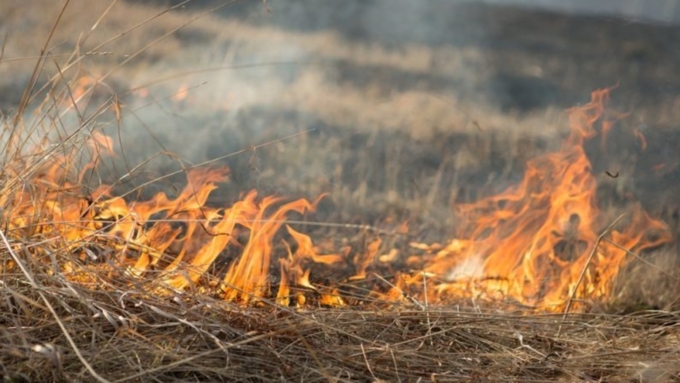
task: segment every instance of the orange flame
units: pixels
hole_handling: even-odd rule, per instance
[[[626,260],[626,252],[609,243],[597,243],[598,231],[604,229],[596,199],[596,182],[583,147],[583,141],[596,135],[595,126],[603,114],[609,90],[593,91],[591,104],[569,110],[571,133],[560,151],[543,155],[528,162],[525,175],[521,183],[498,195],[458,207],[457,212],[463,222],[455,239],[423,263],[422,270],[434,276],[428,298],[430,302],[444,302],[449,295],[501,299],[511,299],[526,305],[557,309],[561,307],[577,288],[576,297],[582,299],[607,298],[611,292],[611,284]],[[611,240],[623,248],[637,252],[670,241],[670,234],[662,222],[652,219],[637,205],[631,213],[626,227],[611,232]],[[406,281],[408,286],[424,284],[422,273]],[[612,126],[611,121],[604,121],[601,126],[608,132]],[[580,274],[587,268],[585,279],[577,286]],[[587,264],[589,255],[597,245],[594,258]]]
[[[109,197],[108,186],[101,186],[88,197],[78,195],[84,172],[71,181],[68,169],[72,166],[69,156],[56,156],[39,167],[28,187],[18,190],[11,198],[4,195],[0,201],[9,213],[8,230],[25,238],[39,236],[62,250],[68,250],[80,255],[83,260],[91,251],[84,248],[93,245],[115,250],[115,254],[102,269],[122,272],[138,277],[160,273],[160,279],[166,286],[181,289],[197,284],[227,247],[234,242],[234,236],[239,232],[249,232],[249,240],[239,258],[232,262],[224,278],[222,287],[225,299],[249,302],[269,295],[270,269],[273,238],[289,212],[303,213],[314,209],[318,201],[298,200],[281,205],[280,198],[266,197],[258,202],[256,192],[251,192],[229,208],[219,209],[206,206],[207,199],[218,183],[226,181],[229,173],[227,169],[196,169],[188,172],[187,185],[176,198],[172,199],[160,192],[149,200],[129,202],[119,197]],[[106,137],[95,133],[87,145],[97,154],[101,152],[101,147],[111,148],[111,141]],[[64,270],[72,270],[70,277],[75,280],[83,278],[84,269],[72,264],[64,265]],[[267,214],[274,206],[275,212]]]
[[[583,147],[584,141],[597,135],[597,127],[610,134],[614,121],[602,119],[609,89],[593,92],[590,104],[569,110],[571,133],[559,151],[542,155],[528,162],[524,180],[500,194],[455,208],[462,221],[456,236],[445,245],[413,243],[412,248],[422,254],[403,257],[394,249],[379,257],[382,241],[377,237],[363,249],[325,255],[314,245],[310,237],[285,226],[294,245],[284,241],[280,252],[274,242],[289,213],[303,214],[315,210],[318,201],[298,200],[282,204],[282,199],[270,196],[259,199],[254,190],[229,207],[217,208],[206,206],[209,195],[230,176],[228,169],[195,169],[188,172],[186,186],[174,199],[161,192],[146,201],[130,201],[110,195],[111,186],[102,185],[88,196],[81,194],[85,174],[97,164],[94,160],[78,172],[72,172],[75,155],[34,156],[7,169],[33,169],[29,178],[14,173],[24,186],[0,195],[0,203],[5,209],[5,226],[16,238],[32,238],[42,245],[79,255],[80,261],[63,261],[62,270],[70,279],[88,284],[87,270],[145,278],[171,289],[217,287],[224,299],[248,304],[271,298],[281,305],[305,305],[312,291],[321,305],[340,306],[348,304],[348,298],[341,293],[340,279],[325,286],[313,283],[312,271],[321,268],[343,272],[345,282],[368,281],[376,268],[402,264],[416,272],[408,273],[402,265],[390,280],[378,278],[392,287],[385,291],[376,288],[368,296],[399,303],[407,297],[430,304],[445,304],[457,297],[509,299],[525,305],[551,310],[561,309],[569,298],[598,299],[610,297],[612,282],[628,257],[625,249],[636,252],[670,241],[670,233],[662,222],[650,218],[638,205],[633,208],[624,227],[614,227],[610,234],[611,242],[598,242],[599,233],[606,225],[595,201],[596,182]],[[87,146],[94,158],[104,153],[113,154],[113,141],[100,133],[93,134]],[[85,261],[98,253],[109,254],[106,262],[90,266]],[[235,238],[249,237],[243,246]],[[30,163],[31,159],[41,157],[43,162]],[[218,275],[219,281],[208,279]],[[399,230],[408,230],[404,223]]]
[[[173,101],[178,102],[185,100],[187,98],[189,89],[187,85],[186,84],[182,84],[179,88],[177,92],[172,95],[171,97]]]
[[[75,83],[72,87],[71,91],[73,99],[77,102],[83,98],[90,89],[96,84],[96,80],[89,76],[81,76]]]

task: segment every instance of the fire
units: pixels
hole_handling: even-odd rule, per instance
[[[181,85],[178,91],[171,97],[173,101],[178,102],[185,100],[187,98],[189,89],[187,85],[183,84],[184,85]]]
[[[600,299],[610,296],[612,282],[627,259],[626,252],[608,242],[597,242],[599,232],[605,228],[596,200],[596,181],[583,147],[584,141],[595,136],[597,123],[607,134],[611,129],[614,121],[602,119],[609,89],[593,92],[590,104],[569,110],[571,133],[559,151],[542,155],[528,162],[526,172],[522,182],[497,195],[457,207],[457,213],[462,221],[459,232],[443,249],[414,260],[430,278],[431,282],[424,281],[423,272],[406,278],[402,284],[403,288],[432,284],[427,293],[429,302],[445,303],[449,296],[480,297],[491,299],[510,299],[526,305],[557,309],[561,308],[573,293],[577,299]],[[635,206],[629,216],[625,227],[611,231],[612,241],[623,248],[636,252],[670,241],[670,234],[663,223],[649,217],[639,206]],[[577,285],[583,270],[587,271],[581,284]],[[589,264],[590,254],[594,251],[594,255]]]
[[[226,295],[231,299],[247,300],[264,296],[266,292],[263,287],[267,280],[273,235],[283,223],[283,216],[292,210],[301,213],[315,209],[315,203],[301,200],[278,206],[279,199],[269,197],[258,201],[256,192],[249,193],[244,199],[225,209],[209,208],[205,206],[209,194],[228,178],[228,169],[199,169],[188,172],[186,188],[174,199],[161,192],[149,200],[141,202],[128,202],[119,197],[110,197],[108,186],[101,186],[88,196],[79,195],[85,172],[80,172],[75,178],[68,170],[72,165],[69,156],[56,156],[40,165],[29,184],[10,195],[4,195],[0,201],[5,206],[7,230],[22,238],[40,238],[42,242],[62,251],[67,250],[80,254],[83,261],[93,250],[86,250],[88,246],[97,245],[113,249],[116,255],[100,268],[110,271],[120,270],[139,277],[160,269],[159,277],[169,286],[180,289],[196,283],[239,231],[249,230],[251,239],[238,262],[234,263],[224,279]],[[112,148],[112,142],[104,135],[94,134],[88,146],[92,152],[100,153],[101,148]],[[81,277],[79,265],[69,264],[64,268],[73,271],[70,276],[76,280]],[[22,168],[30,168],[32,164],[24,163]],[[177,227],[178,222],[185,227]],[[244,271],[243,265],[250,268]],[[268,214],[273,207],[274,213]]]
[[[76,81],[71,90],[72,96],[76,103],[86,96],[87,93],[96,85],[97,81],[93,77],[89,76],[82,76]]]
[[[270,195],[260,199],[254,190],[228,207],[212,207],[207,204],[210,194],[229,178],[228,168],[189,170],[185,188],[174,198],[162,192],[145,201],[133,201],[111,195],[112,186],[102,185],[87,195],[83,186],[86,173],[96,167],[96,160],[74,172],[76,154],[29,155],[6,169],[32,169],[30,176],[10,173],[10,178],[23,180],[0,198],[6,230],[14,238],[39,243],[29,252],[35,256],[68,252],[79,257],[60,260],[60,271],[70,280],[94,284],[94,274],[125,275],[151,283],[158,292],[188,289],[218,294],[227,300],[250,304],[269,298],[282,305],[305,305],[312,294],[319,305],[340,306],[349,304],[348,297],[342,295],[342,282],[373,281],[375,286],[365,297],[395,302],[410,297],[412,301],[443,305],[461,297],[514,301],[524,305],[550,310],[561,309],[572,296],[579,300],[608,298],[613,281],[628,258],[625,249],[636,252],[668,242],[671,236],[663,223],[650,217],[636,205],[623,224],[611,229],[611,242],[598,241],[599,234],[607,225],[598,208],[595,193],[597,184],[582,144],[597,134],[597,127],[609,134],[615,121],[602,119],[609,90],[594,91],[590,104],[569,111],[571,132],[560,150],[529,160],[523,181],[500,194],[455,207],[462,224],[448,244],[412,244],[414,255],[404,257],[394,248],[381,255],[382,241],[377,238],[354,253],[349,250],[326,254],[314,245],[310,237],[285,225],[287,216],[314,211],[319,201],[300,199],[288,202]],[[94,158],[113,153],[113,140],[96,132],[83,148]],[[314,282],[314,269],[336,271],[345,276],[324,286]],[[376,277],[376,271],[390,269],[402,264],[393,278]]]

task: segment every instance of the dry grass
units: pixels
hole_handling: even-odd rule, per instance
[[[96,381],[83,365],[83,360],[106,381],[232,381],[255,382],[293,381],[464,381],[569,381],[654,382],[678,381],[680,377],[677,361],[680,356],[679,314],[675,312],[643,311],[623,316],[602,314],[556,315],[529,315],[496,311],[488,307],[475,309],[452,306],[419,310],[405,307],[389,309],[329,309],[312,308],[302,311],[267,304],[259,308],[245,308],[206,297],[186,294],[162,298],[134,287],[138,281],[109,281],[103,278],[97,282],[110,288],[106,291],[69,283],[60,275],[52,275],[51,265],[26,259],[33,283],[22,274],[6,273],[3,279],[0,360],[6,381]],[[54,307],[54,314],[47,307],[48,303]]]
[[[680,301],[677,293],[680,289],[680,268],[677,248],[674,247],[655,252],[646,258],[633,260],[627,268],[621,272],[618,278],[617,294],[612,298],[611,309],[627,312],[643,309],[650,309],[673,310],[679,306]]]
[[[243,307],[189,291],[161,296],[151,292],[148,281],[96,274],[87,285],[70,282],[61,268],[66,261],[81,262],[71,253],[44,243],[45,238],[2,229],[0,299],[0,364],[5,381],[140,381],[234,381],[253,382],[288,381],[390,381],[522,381],[647,382],[680,381],[680,315],[677,297],[680,287],[676,251],[669,249],[650,261],[635,260],[622,276],[614,301],[587,314],[553,315],[506,311],[478,302],[452,302],[448,307],[399,306],[380,301],[340,310],[311,306],[301,311],[263,301],[260,307]],[[255,155],[254,150],[230,162],[239,185],[228,197],[256,185],[267,191],[317,194],[330,189],[333,203],[326,216],[341,222],[378,222],[386,217],[412,218],[416,222],[412,235],[420,239],[435,237],[453,224],[447,207],[458,199],[472,199],[481,188],[487,193],[503,189],[517,167],[534,153],[554,144],[548,140],[561,130],[557,124],[543,125],[556,119],[556,110],[519,116],[499,113],[497,108],[482,103],[456,104],[434,97],[430,89],[390,93],[379,85],[363,87],[351,82],[341,85],[322,67],[311,65],[289,83],[267,75],[246,94],[238,92],[253,78],[231,76],[237,90],[225,97],[248,111],[238,118],[252,123],[260,109],[294,109],[304,117],[282,122],[275,130],[257,134],[221,125],[232,141],[215,143],[221,153],[204,151],[200,160],[299,131],[301,121],[326,123],[340,129],[297,135],[294,148],[277,141]],[[129,89],[172,74],[162,63],[152,66],[152,73],[141,71],[158,57],[173,57],[177,50],[190,54],[172,32],[197,14],[160,13],[157,8],[121,3],[106,14],[107,4],[73,2],[50,44],[51,52],[80,52],[68,59],[47,60],[38,65],[37,97],[20,107],[33,113],[3,119],[3,196],[28,185],[25,180],[54,154],[79,153],[92,132],[102,129],[124,130],[127,118],[143,116],[142,106],[119,103]],[[200,24],[187,26],[189,35],[216,34],[219,42],[239,40],[253,51],[291,39],[314,55],[334,60],[352,60],[358,68],[384,67],[407,75],[450,74],[486,60],[476,49],[412,46],[401,53],[343,39],[331,33],[298,33],[259,27],[206,15]],[[77,77],[87,72],[100,76],[112,72],[106,83],[116,83],[88,110],[65,113]],[[215,124],[219,103],[209,90],[184,104],[196,112],[193,124]],[[34,33],[13,35],[5,57],[22,57],[21,46],[35,46]],[[100,27],[82,47],[74,37],[105,13]],[[26,60],[0,62],[0,73],[26,73]],[[33,12],[24,22],[37,30],[49,30],[53,22]],[[671,99],[657,109],[660,120],[677,121]],[[111,38],[110,56],[85,55],[86,51]],[[0,3],[0,24],[21,17],[8,11],[17,3]],[[173,141],[187,143],[196,133],[178,130]],[[55,143],[34,154],[26,151],[45,139]],[[191,150],[218,140],[211,130]],[[57,3],[41,4],[45,13],[58,14]],[[291,96],[283,100],[263,96],[267,92]],[[176,83],[159,92],[167,99]],[[143,27],[125,35],[120,33],[140,23]],[[149,39],[168,35],[156,44],[148,45]],[[494,170],[481,178],[473,176],[486,169]],[[127,61],[126,55],[137,55],[139,62]],[[77,157],[77,162],[93,161],[91,157]],[[334,231],[340,242],[348,234]],[[450,65],[434,65],[451,57]],[[630,173],[615,182],[629,182]],[[174,118],[176,125],[186,124],[186,120]],[[117,179],[122,189],[133,187]],[[163,107],[163,101],[152,101],[153,106]],[[266,165],[285,158],[277,167]],[[227,33],[239,29],[238,38]]]
[[[189,292],[170,296],[149,293],[149,284],[138,279],[110,278],[95,274],[91,285],[69,283],[54,263],[34,258],[31,251],[17,251],[27,273],[21,273],[16,269],[4,272],[1,293],[2,322],[0,355],[4,378],[8,381],[271,381],[416,381],[421,378],[436,381],[552,381],[661,382],[680,380],[677,361],[680,356],[679,312],[642,310],[624,315],[600,314],[531,314],[498,310],[465,302],[427,309],[376,303],[362,307],[335,309],[309,307],[301,311],[264,302],[258,307],[244,307]],[[6,247],[2,253],[4,265],[12,258]]]

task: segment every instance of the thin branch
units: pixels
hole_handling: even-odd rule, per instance
[[[562,320],[564,321],[569,313],[575,297],[582,282],[586,272],[596,252],[599,245],[604,238],[611,230],[626,214],[621,214],[599,235],[582,269],[576,284],[573,289],[571,293],[563,314]],[[556,338],[560,337],[562,329],[562,325],[560,325],[557,333]]]

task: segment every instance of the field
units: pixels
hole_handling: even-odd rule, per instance
[[[0,2],[0,104],[3,146],[1,255],[3,262],[0,360],[5,381],[515,381],[660,382],[680,380],[678,237],[680,233],[680,72],[680,27],[449,1],[347,1],[341,6],[313,2],[129,1],[9,1]]]

